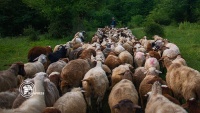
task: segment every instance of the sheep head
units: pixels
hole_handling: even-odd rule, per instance
[[[133,113],[134,112],[136,108],[141,108],[141,107],[137,105],[130,100],[129,99],[125,99],[120,101],[118,101],[120,102],[112,107],[115,111],[115,113]]]
[[[158,94],[162,94],[162,91],[161,84],[157,81],[153,83],[155,84],[152,85],[152,90],[151,91],[153,95]]]
[[[18,74],[24,76],[26,75],[26,73],[24,69],[24,64],[20,62],[19,63],[15,63],[17,66],[18,64]]]

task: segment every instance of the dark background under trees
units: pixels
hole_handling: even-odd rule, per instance
[[[117,27],[127,27],[131,28],[138,27],[142,27],[150,23],[155,23],[161,25],[177,25],[182,22],[199,23],[200,15],[200,0],[0,0],[0,37],[13,36],[18,36],[23,34],[24,30],[30,27],[36,30],[41,34],[46,33],[53,37],[57,38],[61,38],[64,36],[72,35],[78,31],[85,30],[85,31],[96,30],[96,28],[108,26],[110,25],[112,16],[113,18],[114,16],[117,22]]]

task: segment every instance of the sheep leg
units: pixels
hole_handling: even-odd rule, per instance
[[[100,95],[97,99],[96,106],[97,104],[97,112],[100,113],[102,107],[102,103],[103,97],[101,96]]]

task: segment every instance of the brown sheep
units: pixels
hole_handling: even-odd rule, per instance
[[[0,87],[1,85],[0,90],[0,92],[8,90],[12,88],[17,88],[18,86],[18,80],[17,75],[20,75],[25,76],[26,74],[26,73],[24,69],[24,64],[22,63],[16,63],[12,64],[7,70],[0,71]]]
[[[147,105],[145,109],[145,113],[187,113],[186,110],[185,110],[180,106],[176,104],[175,104],[170,101],[165,97],[162,94],[162,90],[161,85],[157,80],[153,85],[151,91],[151,93],[149,93],[149,97]]]
[[[84,49],[83,52],[82,50],[79,58],[82,59],[91,59],[91,55],[96,56],[96,51],[92,49]]]
[[[162,81],[162,78],[158,76],[159,75],[155,73],[157,73],[154,67],[155,72],[152,71],[148,73],[147,74],[140,84],[139,88],[139,92],[141,101],[141,105],[143,109],[144,108],[146,107],[146,103],[147,99],[145,96],[147,93],[151,91],[152,85],[155,81],[159,81],[161,84],[166,85],[166,83],[163,79]]]
[[[140,107],[136,104],[138,104],[138,94],[135,88],[135,87],[131,81],[126,79],[124,79],[122,80],[115,85],[112,89],[109,96],[108,102],[110,107],[111,113],[123,113],[123,110],[128,111],[124,113],[135,113],[135,108],[136,108]],[[130,109],[126,109],[129,107],[126,105],[131,105]],[[125,106],[120,105],[123,104],[120,102],[124,102],[124,103]]]
[[[177,97],[179,99],[183,97],[185,100],[189,100],[191,98],[199,99],[200,97],[200,75],[199,71],[193,69],[189,67],[178,63],[174,63],[167,57],[165,57],[164,60],[165,67],[167,68],[166,81],[169,87],[170,88],[171,88],[174,93],[175,97]]]
[[[137,68],[136,68],[134,73],[133,76],[133,82],[135,86],[137,91],[139,92],[139,88],[140,84],[145,77],[147,75],[145,73],[146,71],[144,67],[139,67]]]
[[[43,111],[42,113],[60,113],[62,112],[58,109],[54,107],[46,107]]]
[[[187,101],[186,103],[182,105],[183,108],[188,109],[189,113],[200,113],[200,103],[194,98],[192,98],[188,100]]]
[[[34,59],[38,57],[42,54],[43,54],[47,56],[51,53],[53,53],[53,51],[51,47],[52,46],[41,47],[43,46],[35,46],[31,48],[28,53],[28,62],[34,62]],[[47,59],[47,61],[44,65],[45,70],[46,70],[50,63],[50,60]]]
[[[130,77],[131,75],[132,77],[132,73],[131,70],[134,68],[129,64],[123,64],[125,65],[121,65],[113,69],[111,79],[112,82],[111,87],[112,87],[117,83],[122,80],[122,76],[123,77],[125,72],[128,71],[130,71],[131,73]]]
[[[111,54],[114,52],[110,52],[110,53],[105,60],[104,64],[106,65],[112,70],[116,67],[122,64],[121,60],[116,56]]]
[[[66,65],[65,66],[62,70],[61,75],[61,82],[60,86],[63,94],[67,92],[68,90],[69,92],[71,88],[75,87],[79,87],[81,85],[81,81],[88,70],[90,70],[91,66],[91,64],[90,60],[78,59],[74,60],[72,60]]]

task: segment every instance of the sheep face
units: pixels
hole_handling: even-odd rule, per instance
[[[141,108],[141,107],[135,104],[130,100],[129,99],[126,99],[119,101],[119,103],[114,106],[113,107],[115,111],[115,113],[134,113],[136,108]]]
[[[26,75],[26,73],[24,69],[24,64],[20,63],[16,63],[19,65],[19,69],[18,74],[24,76]]]

